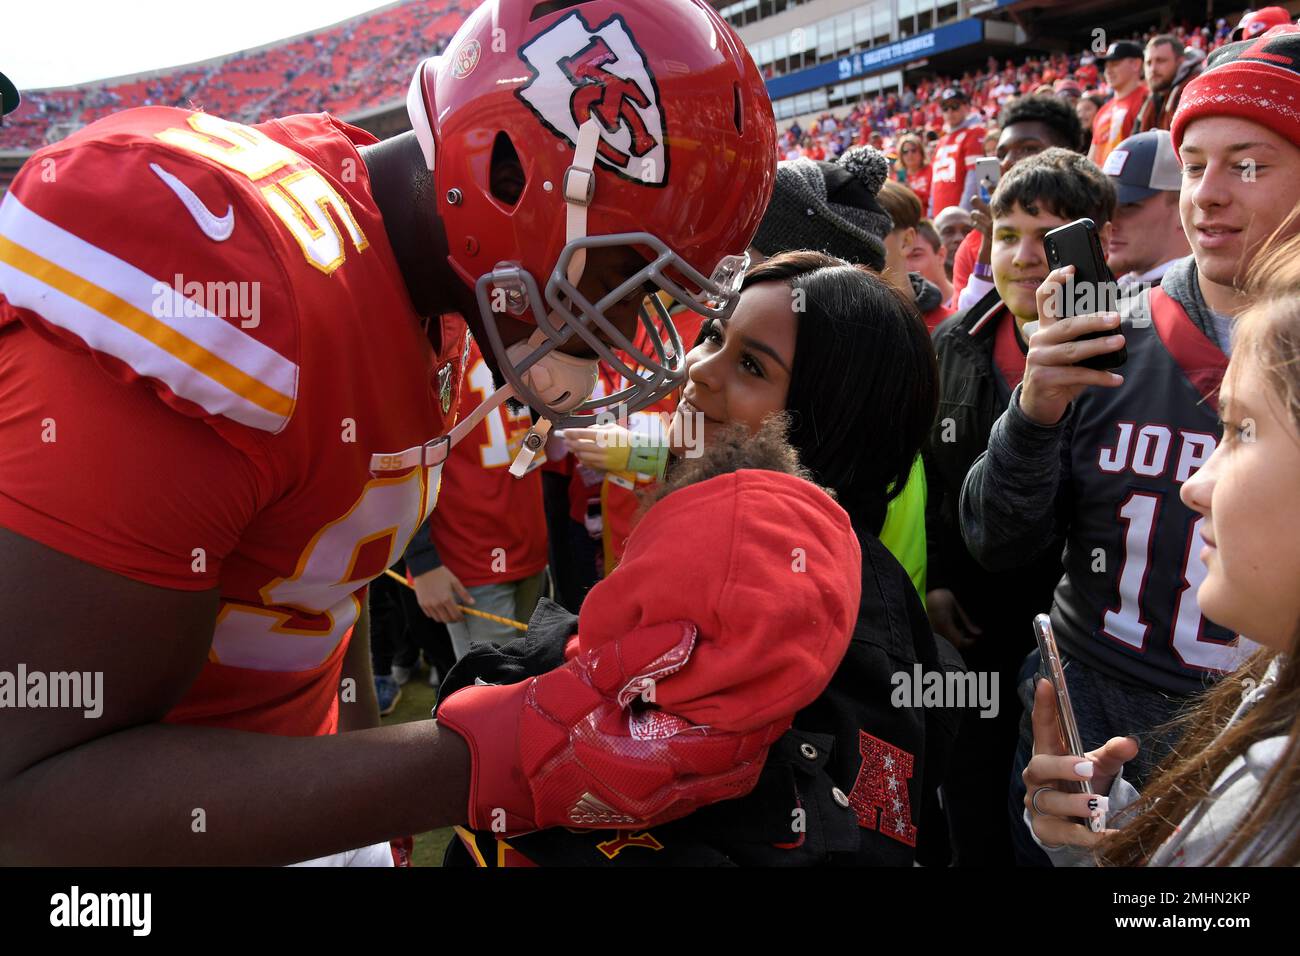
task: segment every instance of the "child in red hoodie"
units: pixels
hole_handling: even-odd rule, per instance
[[[714,440],[705,455],[678,469],[633,531],[620,567],[591,591],[577,621],[577,635],[571,637],[573,618],[546,601],[533,618],[526,638],[504,647],[477,645],[449,675],[443,689],[450,691],[474,682],[509,683],[559,664],[566,657],[598,650],[620,635],[643,629],[663,630],[672,647],[653,674],[628,683],[621,694],[635,715],[632,728],[650,740],[720,731],[747,733],[780,721],[783,726],[822,693],[843,657],[856,621],[861,587],[861,552],[848,516],[825,491],[806,480],[778,418],[751,437],[742,426]],[[448,862],[528,863],[535,855],[549,863],[575,834],[558,829],[516,837],[458,829],[461,840],[449,849]],[[601,801],[574,808],[575,818],[603,812]],[[704,846],[691,846],[687,863],[715,852]]]

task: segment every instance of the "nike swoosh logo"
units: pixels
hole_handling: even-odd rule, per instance
[[[214,242],[223,242],[231,237],[234,227],[234,217],[233,206],[229,205],[224,215],[219,217],[213,214],[187,185],[155,163],[150,163],[150,167],[158,176],[178,197],[192,216],[202,232]]]

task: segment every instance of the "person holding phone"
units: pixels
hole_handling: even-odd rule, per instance
[[[1034,756],[1024,771],[1026,824],[1057,865],[1295,865],[1300,862],[1300,817],[1293,796],[1300,778],[1300,664],[1295,657],[1300,635],[1300,507],[1295,503],[1300,477],[1300,236],[1278,243],[1257,265],[1256,303],[1236,321],[1233,352],[1217,402],[1227,433],[1210,458],[1181,488],[1182,501],[1198,516],[1196,541],[1207,569],[1196,596],[1206,615],[1237,633],[1249,634],[1263,649],[1205,695],[1179,723],[1182,742],[1149,780],[1141,796],[1124,777],[1124,767],[1140,752],[1136,739],[1119,735],[1081,756],[1064,752],[1058,732],[1056,700],[1047,681],[1039,681],[1034,701]],[[1116,829],[1096,834],[1077,820],[1107,805]],[[1081,780],[1089,780],[1095,796],[1067,792]]]
[[[1289,212],[1300,200],[1300,119],[1229,95],[1240,83],[1257,83],[1300,99],[1300,31],[1278,29],[1266,37],[1221,48],[1185,92],[1170,133],[1184,169],[1179,205],[1193,255],[1169,268],[1159,285],[1121,302],[1120,312],[1082,314],[1062,321],[1059,307],[1072,266],[1053,271],[1037,292],[1040,326],[1029,338],[1024,378],[990,433],[987,452],[974,463],[962,489],[959,522],[972,555],[989,570],[1007,570],[1038,556],[1057,556],[1063,542],[1065,571],[1053,598],[1051,619],[1064,657],[1083,742],[1091,750],[1117,735],[1136,734],[1143,745],[1125,773],[1139,786],[1178,736],[1163,727],[1186,700],[1234,669],[1255,649],[1251,642],[1202,617],[1194,587],[1207,571],[1194,541],[1200,517],[1179,498],[1183,483],[1208,460],[1223,434],[1213,406],[1230,350],[1232,322],[1248,302],[1243,277],[1254,254],[1275,230],[1295,231]],[[1023,721],[1010,803],[1019,822],[1024,791],[1019,772],[1032,755],[1031,723]],[[1079,367],[1080,360],[1127,348],[1127,365],[1116,371]],[[1018,821],[1012,827],[1021,861],[1047,863]],[[1032,665],[1023,676],[1022,697],[1032,710]],[[1085,342],[1082,335],[1108,333]]]
[[[1027,95],[1011,101],[1001,113],[1002,126],[995,152],[1002,176],[1006,176],[1016,164],[1053,146],[1084,153],[1082,131],[1078,117],[1069,105],[1055,96]],[[958,297],[957,308],[969,308],[991,291],[991,261],[992,249],[991,226],[987,198],[976,195],[971,198],[972,220],[976,229],[964,238],[954,257],[953,266],[953,285]]]
[[[933,337],[940,368],[941,404],[925,452],[928,494],[926,521],[929,574],[926,601],[934,629],[957,647],[973,670],[998,672],[1003,700],[995,719],[966,714],[945,791],[957,865],[1011,864],[1011,836],[1005,812],[1006,783],[1016,747],[1020,707],[1016,697],[1016,680],[1022,660],[1033,644],[1028,622],[1036,612],[1047,606],[1062,572],[1059,551],[993,572],[984,569],[970,554],[962,537],[958,506],[962,484],[973,462],[987,447],[990,431],[1025,373],[1028,336],[1024,329],[1039,318],[1035,290],[1048,271],[1043,235],[1078,218],[1089,217],[1108,235],[1117,197],[1111,180],[1079,153],[1052,147],[1019,163],[1005,175],[992,197],[993,288],[973,306],[940,324]]]

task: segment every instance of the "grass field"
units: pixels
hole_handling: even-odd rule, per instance
[[[402,687],[402,695],[394,712],[389,716],[382,719],[385,725],[429,718],[437,699],[437,692],[427,684],[427,672],[420,670],[413,673],[409,682]],[[415,835],[413,859],[413,866],[440,866],[446,846],[454,836],[453,829],[445,828]]]

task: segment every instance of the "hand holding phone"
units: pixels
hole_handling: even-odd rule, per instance
[[[1001,162],[995,157],[983,157],[976,159],[975,166],[976,180],[979,191],[979,197],[986,205],[989,201],[1000,180]]]
[[[1052,696],[1035,693],[1034,729],[1035,757],[1026,771],[1026,785],[1033,800],[1036,790],[1042,789],[1087,796],[1083,801],[1071,795],[1069,818],[1080,819],[1095,835],[1106,829],[1107,793],[1115,774],[1131,756],[1126,750],[1136,753],[1136,744],[1127,737],[1116,737],[1098,752],[1084,753],[1083,743],[1070,701],[1070,690],[1066,683],[1065,670],[1052,630],[1052,618],[1040,613],[1034,619],[1034,635],[1037,641],[1044,674],[1052,685]],[[1035,784],[1035,778],[1043,772],[1043,763],[1039,757],[1072,763],[1073,777],[1057,777]],[[1057,738],[1044,740],[1044,713],[1053,710]],[[1098,755],[1115,744],[1123,757],[1117,764],[1109,761],[1103,767]],[[1047,805],[1048,795],[1039,792],[1038,813],[1054,813]],[[1084,777],[1075,769],[1080,766],[1091,766],[1092,777]]]
[[[1078,304],[1119,305],[1111,276],[1101,253],[1100,240],[1092,220],[1083,219],[1047,232],[1043,239],[1045,258],[1052,269],[1036,290],[1037,329],[1025,328],[1030,348],[1019,394],[1019,408],[1031,420],[1045,427],[1059,422],[1073,400],[1089,386],[1116,387],[1123,383],[1123,377],[1109,370],[1128,359],[1118,311],[1098,311],[1074,315]]]
[[[1118,308],[1118,284],[1106,263],[1097,227],[1091,219],[1083,218],[1047,232],[1042,239],[1049,267],[1054,270],[1070,265],[1074,266],[1072,281],[1066,282],[1059,319],[1074,318],[1078,315],[1103,313]],[[1110,348],[1076,362],[1081,367],[1104,370],[1122,367],[1127,361],[1126,345],[1121,344],[1119,348]],[[1112,334],[1105,330],[1096,330],[1076,337],[1076,341],[1091,341]]]

